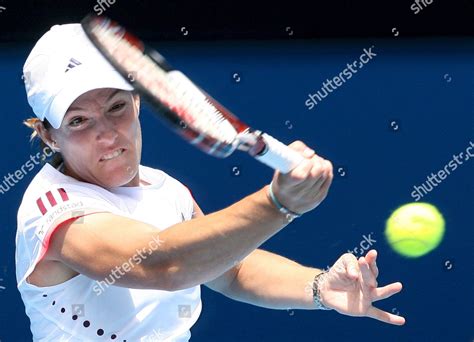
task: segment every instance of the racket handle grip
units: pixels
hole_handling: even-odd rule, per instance
[[[266,148],[260,155],[256,155],[255,158],[261,162],[269,166],[274,169],[278,170],[283,173],[287,173],[294,169],[298,165],[304,160],[304,157],[299,153],[289,147],[271,136],[263,132],[262,136],[266,144]]]

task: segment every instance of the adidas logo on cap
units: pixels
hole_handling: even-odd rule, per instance
[[[69,63],[65,71],[66,72],[67,72],[77,66],[82,64],[82,63],[73,58],[72,57],[69,61]]]

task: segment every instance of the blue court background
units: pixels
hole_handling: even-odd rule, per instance
[[[261,246],[305,265],[323,268],[331,264],[343,253],[358,246],[370,234],[379,253],[380,286],[397,280],[404,283],[404,291],[375,305],[390,312],[403,314],[408,321],[404,327],[391,326],[371,319],[342,316],[334,312],[293,310],[270,310],[232,301],[202,286],[203,313],[192,329],[192,341],[417,341],[472,341],[474,337],[472,325],[473,294],[473,160],[466,161],[422,200],[437,205],[446,218],[446,235],[440,247],[426,256],[412,260],[404,259],[390,250],[383,237],[385,219],[399,206],[412,200],[413,186],[422,184],[428,175],[441,169],[457,154],[464,151],[474,139],[474,76],[473,67],[474,45],[472,39],[403,39],[396,37],[390,39],[253,41],[173,43],[154,44],[172,64],[182,70],[228,108],[254,127],[262,129],[287,143],[300,139],[334,164],[335,178],[327,198],[320,207],[288,226]],[[143,107],[141,116],[143,132],[143,149],[142,164],[162,169],[190,187],[204,212],[209,213],[226,207],[270,182],[272,170],[241,153],[224,160],[214,159],[182,141],[168,130]],[[37,151],[28,144],[29,130],[20,122],[31,115],[21,78],[21,69],[32,44],[0,46],[1,104],[2,122],[0,178],[14,172]],[[23,193],[39,166],[6,193],[1,195],[0,284],[0,336],[1,341],[31,341],[28,321],[16,285],[14,266],[16,214]],[[337,75],[371,45],[377,56],[349,80],[310,111],[304,104],[308,95],[320,89],[323,81]]]

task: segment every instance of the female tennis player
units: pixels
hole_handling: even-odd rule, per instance
[[[378,288],[377,252],[372,250],[359,259],[347,252],[327,271],[302,265],[283,257],[257,248],[290,223],[291,218],[280,211],[281,206],[294,213],[313,211],[325,198],[333,178],[332,165],[299,140],[289,146],[304,156],[304,162],[287,174],[274,172],[272,189],[267,185],[225,209],[204,215],[189,190],[177,180],[161,170],[141,165],[142,140],[139,117],[140,99],[130,84],[117,73],[88,40],[79,24],[55,25],[36,43],[24,66],[28,101],[37,117],[25,121],[42,143],[54,151],[54,158],[44,165],[28,186],[19,208],[16,244],[16,272],[19,290],[23,299],[35,341],[83,341],[88,340],[146,341],[150,340],[189,341],[191,328],[201,313],[200,285],[202,284],[232,299],[272,309],[332,309],[346,315],[372,318],[395,325],[404,325],[404,318],[376,308],[371,304],[400,292],[402,285],[398,282]]]

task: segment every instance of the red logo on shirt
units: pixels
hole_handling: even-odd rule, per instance
[[[62,188],[58,188],[58,189],[51,191],[46,192],[44,196],[39,197],[36,201],[38,207],[42,215],[45,215],[49,208],[47,207],[52,208],[58,204],[58,203],[65,202],[69,200],[69,198],[66,191]],[[43,201],[43,199],[47,200],[48,201]]]

